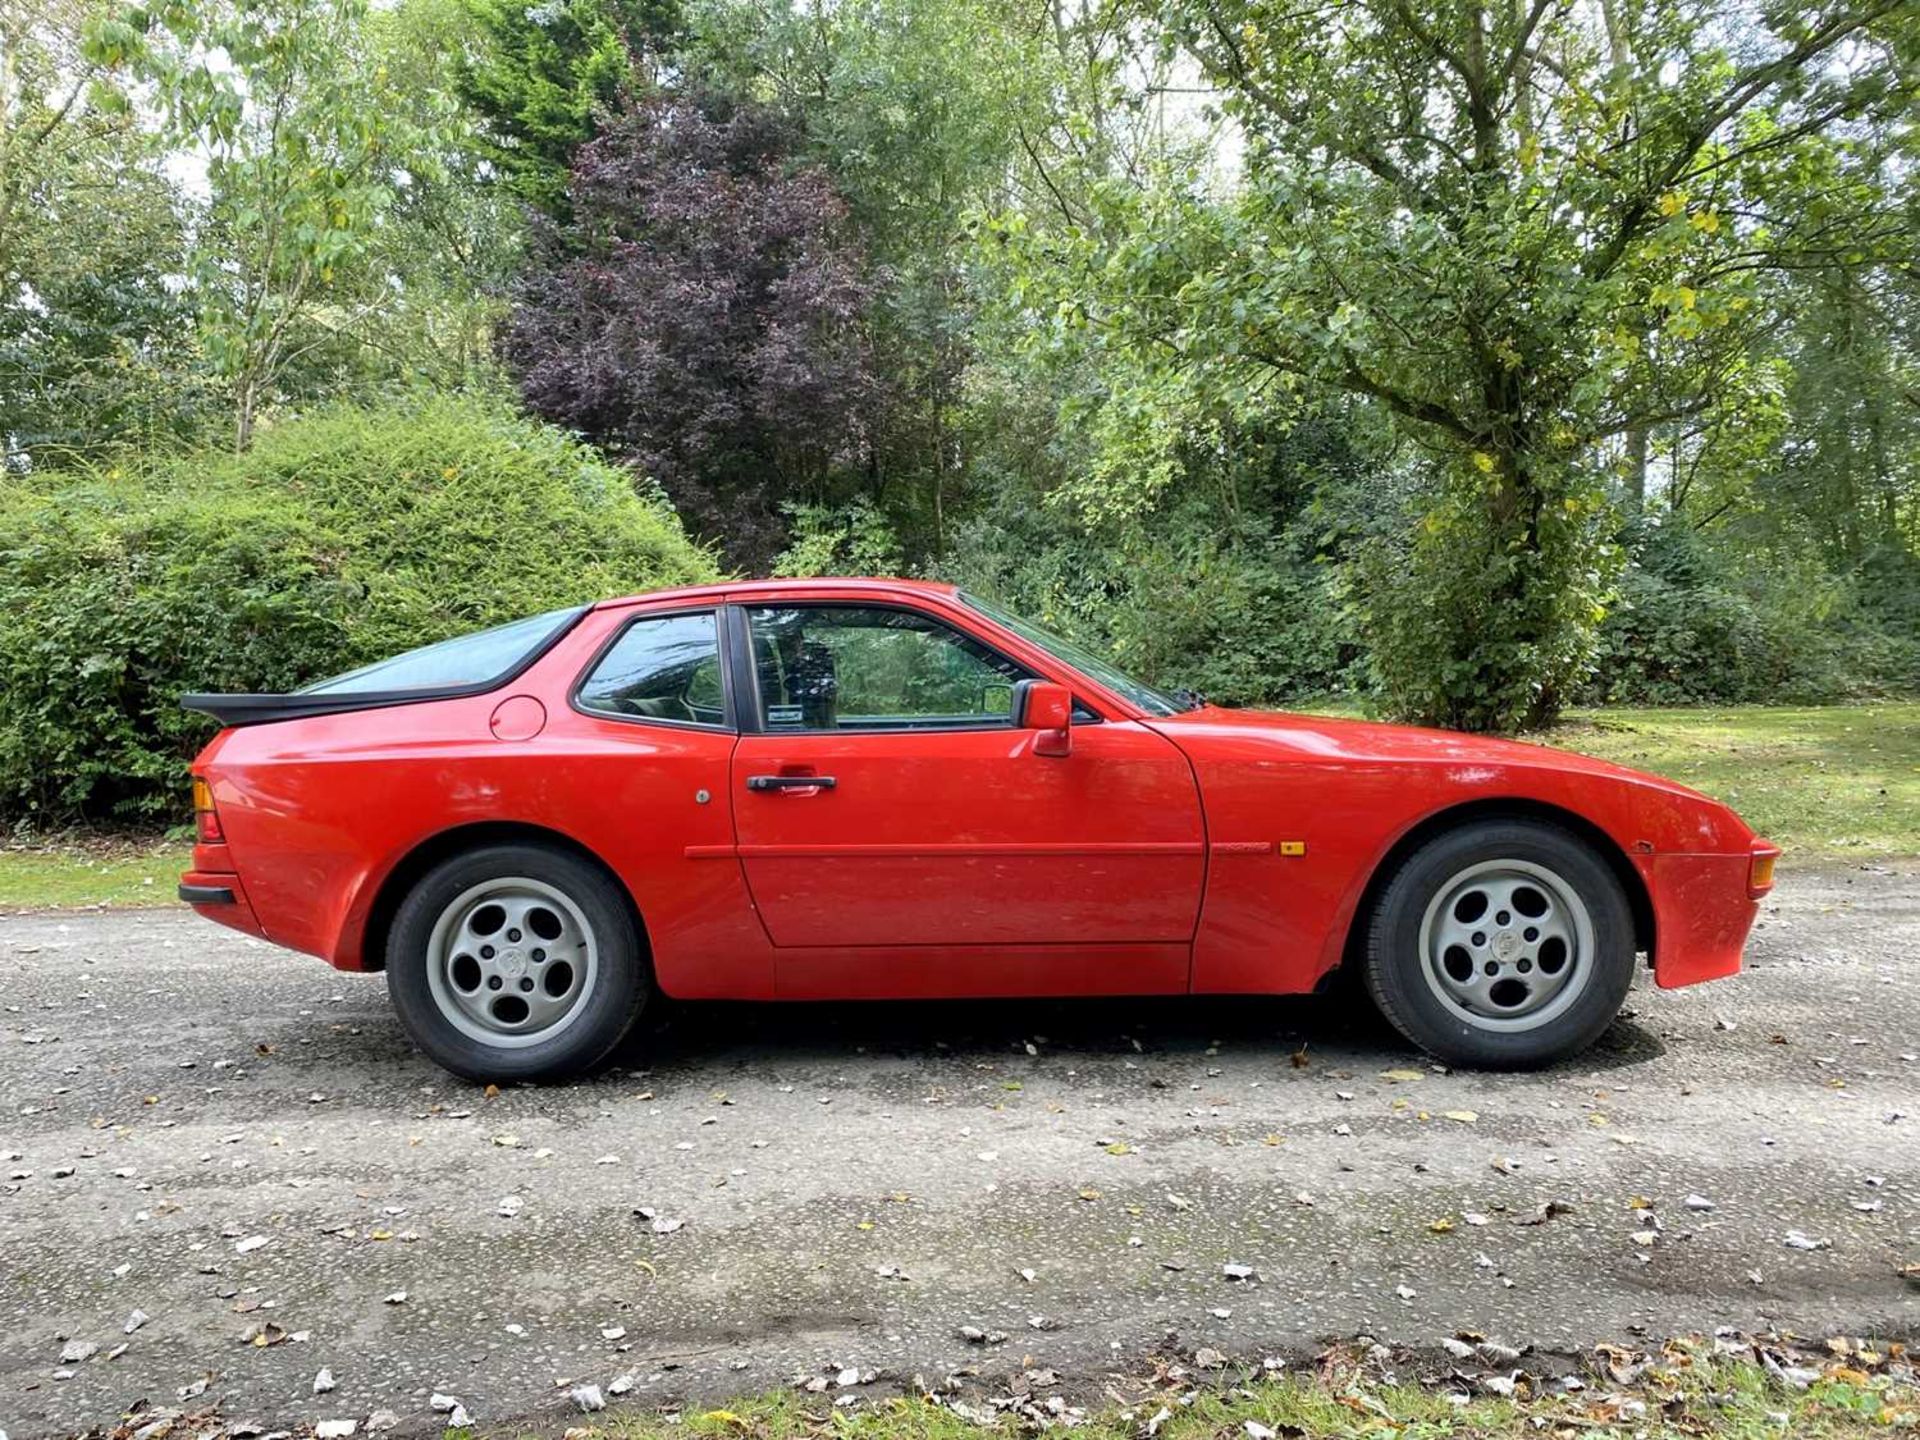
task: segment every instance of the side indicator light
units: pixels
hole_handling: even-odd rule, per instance
[[[1297,857],[1304,856],[1306,852],[1306,842],[1298,840],[1283,840],[1278,843],[1278,853],[1284,857]]]
[[[1778,850],[1754,853],[1750,861],[1749,890],[1753,895],[1758,896],[1770,890],[1773,884],[1775,864],[1779,854]]]
[[[210,787],[204,778],[195,775],[192,781],[192,789],[195,817],[196,837],[201,844],[224,844],[224,833],[213,800]]]

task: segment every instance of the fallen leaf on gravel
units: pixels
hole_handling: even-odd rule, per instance
[[[143,1310],[134,1309],[129,1315],[123,1326],[123,1334],[132,1335],[149,1322],[150,1317]]]
[[[270,1243],[270,1238],[262,1235],[252,1235],[237,1241],[234,1247],[236,1253],[246,1254],[256,1250]]]
[[[513,1218],[521,1212],[524,1202],[520,1197],[511,1195],[501,1199],[498,1203],[497,1214],[507,1218]]]
[[[1425,1078],[1424,1072],[1409,1068],[1395,1068],[1381,1072],[1381,1078],[1392,1083],[1402,1083],[1419,1081]]]
[[[1238,1281],[1252,1278],[1255,1273],[1254,1268],[1248,1265],[1237,1263],[1227,1263],[1222,1266],[1222,1272],[1226,1279]]]
[[[336,1388],[336,1382],[329,1368],[322,1368],[317,1373],[312,1382],[312,1393],[317,1395],[327,1393]]]
[[[1191,1201],[1185,1197],[1174,1193],[1170,1193],[1166,1196],[1167,1204],[1176,1211],[1185,1211],[1191,1207]]]
[[[570,1397],[584,1414],[606,1409],[606,1401],[599,1386],[591,1384],[585,1384],[572,1389],[569,1393]]]
[[[1540,1204],[1532,1214],[1518,1219],[1514,1223],[1520,1226],[1535,1226],[1543,1224],[1558,1216],[1574,1213],[1575,1208],[1571,1203],[1556,1199],[1551,1199]]]
[[[456,1404],[448,1416],[447,1429],[465,1429],[471,1426],[471,1417],[463,1404]]]
[[[1814,1238],[1798,1230],[1789,1230],[1783,1239],[1783,1244],[1788,1248],[1805,1251],[1814,1251],[1830,1249],[1832,1241],[1826,1239]]]
[[[1195,1352],[1194,1363],[1196,1367],[1205,1370],[1223,1369],[1228,1362],[1228,1358],[1224,1353],[1209,1347],[1202,1347]]]
[[[1438,1234],[1444,1234],[1452,1232],[1456,1227],[1455,1221],[1450,1217],[1442,1217],[1429,1223],[1428,1228],[1431,1232]]]
[[[387,1294],[384,1298],[384,1303],[391,1305],[397,1305],[406,1303],[408,1296],[404,1289]]]
[[[1491,1163],[1493,1169],[1503,1174],[1512,1175],[1518,1172],[1519,1162],[1503,1156],[1495,1158]]]
[[[277,1323],[269,1321],[259,1325],[249,1327],[241,1336],[242,1342],[261,1348],[277,1345],[289,1339],[287,1331]]]
[[[448,1413],[458,1406],[459,1401],[451,1395],[435,1392],[430,1399],[430,1408],[434,1411],[440,1413]]]
[[[1716,1207],[1713,1201],[1699,1194],[1688,1194],[1683,1203],[1688,1210],[1699,1212],[1712,1212]]]
[[[652,1232],[661,1235],[673,1234],[685,1226],[684,1219],[659,1216],[649,1208],[643,1207],[635,1212],[649,1222]]]
[[[1469,1110],[1449,1110],[1443,1113],[1443,1118],[1462,1124],[1475,1124],[1478,1118],[1477,1112]]]
[[[376,1433],[395,1428],[400,1424],[400,1418],[397,1413],[389,1409],[375,1410],[367,1419],[364,1429],[369,1433]]]
[[[352,1419],[322,1420],[315,1425],[315,1440],[344,1440],[354,1434],[358,1427],[358,1422]]]
[[[623,1339],[627,1332],[623,1326],[610,1326],[601,1328],[600,1334],[605,1341],[617,1341]]]
[[[97,1347],[93,1342],[81,1340],[72,1340],[65,1345],[60,1354],[60,1364],[78,1364],[90,1358],[97,1352]]]
[[[1404,1301],[1410,1301],[1417,1297],[1417,1291],[1403,1284],[1395,1287],[1395,1294]]]

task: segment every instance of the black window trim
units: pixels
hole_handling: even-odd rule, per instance
[[[785,600],[775,598],[741,597],[728,606],[738,614],[732,644],[738,658],[730,665],[733,680],[750,703],[740,707],[741,733],[793,736],[851,735],[868,736],[1010,731],[1020,729],[1011,713],[1002,721],[951,720],[915,721],[875,728],[849,727],[766,729],[762,721],[763,709],[758,673],[752,659],[750,609],[863,609],[895,611],[918,617],[970,639],[1029,678],[1064,684],[1014,657],[972,629],[922,607],[890,599],[832,598]],[[1074,724],[1099,724],[1104,718],[1097,709],[1074,694]]]
[[[617,626],[579,671],[567,694],[569,708],[586,718],[613,723],[666,728],[712,734],[741,734],[736,684],[729,657],[728,630],[723,611],[731,608],[722,603],[711,602],[637,611]],[[582,705],[579,693],[608,654],[636,626],[644,622],[705,614],[713,616],[723,702],[723,720],[720,724],[656,717],[616,714]]]
[[[182,708],[211,716],[226,726],[233,727],[354,712],[483,695],[509,686],[545,657],[596,607],[592,604],[580,606],[557,623],[549,635],[506,670],[488,679],[463,685],[322,693],[299,691],[279,693],[188,693],[179,697]]]

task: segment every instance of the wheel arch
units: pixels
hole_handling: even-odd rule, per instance
[[[363,968],[370,972],[386,969],[386,945],[392,922],[406,895],[426,872],[450,857],[485,845],[511,843],[536,844],[559,850],[597,868],[611,880],[626,904],[644,948],[652,950],[645,920],[627,884],[596,852],[565,833],[530,822],[486,821],[457,826],[425,838],[396,862],[379,884],[360,935]]]
[[[1652,899],[1645,880],[1618,842],[1602,828],[1578,813],[1552,803],[1519,797],[1498,797],[1464,801],[1428,815],[1402,833],[1375,864],[1348,921],[1337,970],[1345,970],[1364,943],[1366,929],[1381,892],[1409,855],[1434,837],[1466,824],[1489,819],[1523,819],[1545,822],[1571,832],[1590,846],[1610,867],[1626,895],[1633,918],[1635,950],[1652,956],[1657,937]]]

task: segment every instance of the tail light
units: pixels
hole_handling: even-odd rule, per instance
[[[196,837],[201,844],[224,844],[224,835],[208,782],[203,777],[195,776],[192,781],[192,789],[195,817]]]
[[[1775,848],[1755,848],[1750,860],[1749,881],[1749,894],[1756,898],[1766,894],[1773,886],[1775,864],[1781,852]]]

